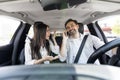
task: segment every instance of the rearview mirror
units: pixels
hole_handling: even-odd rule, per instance
[[[71,6],[71,7],[75,5],[77,5],[88,1],[86,0],[68,0],[69,6]]]
[[[44,11],[52,10],[56,9],[60,9],[58,10],[62,9],[67,8],[67,1],[65,0],[40,0],[41,6],[42,6]]]
[[[86,2],[88,1],[86,0],[39,0],[41,4],[41,6],[42,6],[44,11],[52,10],[59,9],[57,10],[68,8],[73,6],[76,5]]]

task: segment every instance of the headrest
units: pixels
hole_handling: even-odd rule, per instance
[[[84,32],[84,27],[82,23],[78,23],[79,25],[79,31],[82,35]]]

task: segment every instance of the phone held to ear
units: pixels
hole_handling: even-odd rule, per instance
[[[69,36],[69,34],[67,31],[65,32],[64,33],[65,36]]]

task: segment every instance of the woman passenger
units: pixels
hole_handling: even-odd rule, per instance
[[[39,22],[35,22],[33,27],[34,35],[32,39],[29,39],[29,37],[26,38],[25,51],[25,63],[26,65],[39,64],[43,63],[46,64],[50,64],[51,61],[58,59],[58,56],[54,56],[54,58],[52,55],[53,53],[58,54],[59,52],[59,47],[56,43],[56,41],[54,38],[53,41],[55,44],[51,43],[53,42],[49,40],[50,34],[49,26],[43,23],[44,22],[37,21]]]

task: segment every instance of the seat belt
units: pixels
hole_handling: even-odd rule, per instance
[[[82,51],[85,43],[88,36],[89,35],[85,35],[80,46],[77,54],[75,58],[74,63],[78,63],[78,61],[80,57]]]

